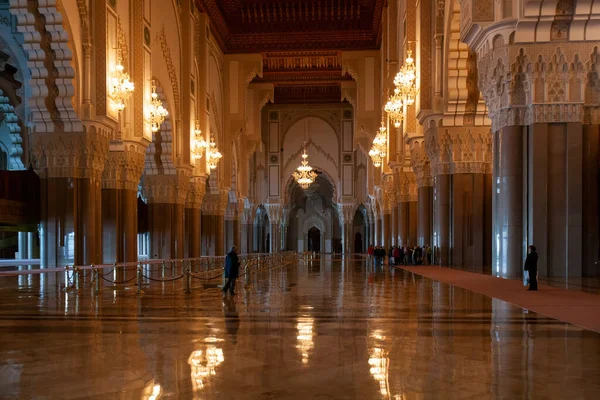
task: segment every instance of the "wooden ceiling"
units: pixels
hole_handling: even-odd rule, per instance
[[[380,29],[384,0],[196,0],[199,9],[207,13],[210,20],[212,32],[226,53],[239,53],[293,50],[362,50],[379,48],[381,36]]]
[[[335,103],[341,101],[341,82],[352,78],[342,74],[341,50],[366,50],[379,49],[381,42],[381,19],[385,0],[195,0],[200,10],[206,12],[211,22],[211,32],[225,53],[261,53],[263,57],[263,77],[254,80],[273,83],[275,87],[275,103]]]

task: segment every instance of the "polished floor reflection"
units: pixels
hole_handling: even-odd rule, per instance
[[[98,295],[92,295],[92,287],[65,291],[63,277],[41,276],[5,278],[0,279],[0,399],[77,399],[424,399],[479,398],[530,399],[546,398],[595,399],[600,392],[600,335],[523,310],[512,305],[401,270],[368,268],[362,259],[333,259],[325,257],[252,275],[239,283],[237,297],[224,299],[216,286],[195,281],[191,295],[186,295],[181,282],[149,284],[142,297],[133,289],[104,290]]]

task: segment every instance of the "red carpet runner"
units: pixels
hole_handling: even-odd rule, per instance
[[[401,267],[406,270],[433,280],[440,281],[478,293],[505,301],[546,316],[591,330],[600,332],[600,295],[567,290],[540,284],[537,291],[527,291],[520,280],[503,279],[491,276],[448,268],[432,266]]]

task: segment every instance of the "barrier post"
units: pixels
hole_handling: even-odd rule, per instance
[[[172,272],[172,276],[174,279],[176,272],[175,273],[176,265],[175,261],[171,261]]]
[[[74,277],[74,287],[77,291],[78,290],[80,289],[80,285],[79,278],[80,280],[79,273],[79,268],[76,266],[73,267],[74,273],[73,271]]]
[[[138,294],[141,294],[142,290],[141,288],[142,284],[142,270],[141,263],[138,263],[137,268],[137,278]]]
[[[95,276],[95,287],[96,293],[99,293],[100,289],[100,273],[98,268],[93,269]]]
[[[161,278],[163,278],[163,280],[166,276],[165,263],[166,262],[162,261],[161,266]]]
[[[190,294],[191,292],[191,274],[190,267],[189,264],[186,273],[186,294]],[[183,266],[183,260],[182,262],[182,268]]]

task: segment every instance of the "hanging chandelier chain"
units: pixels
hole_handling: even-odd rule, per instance
[[[303,189],[307,189],[316,179],[317,175],[309,164],[307,159],[308,157],[306,149],[306,140],[303,146],[303,151],[301,165],[297,167],[297,171],[293,172],[293,176],[296,181],[301,187]]]

